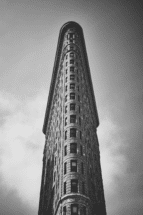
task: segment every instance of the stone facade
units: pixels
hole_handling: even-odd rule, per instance
[[[86,51],[82,29],[76,22],[69,22],[63,26],[60,32],[53,74],[48,101],[43,129],[46,138],[43,159],[43,168],[39,207],[39,215],[106,215],[105,203],[100,163],[100,157],[98,140],[96,130],[99,123],[90,74]]]

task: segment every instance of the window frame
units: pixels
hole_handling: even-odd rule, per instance
[[[77,135],[77,129],[75,128],[70,128],[70,137],[76,137]]]
[[[77,153],[77,143],[76,142],[72,142],[71,144],[70,142],[70,153],[78,154]],[[73,148],[73,146],[74,146],[74,147]]]
[[[70,103],[70,111],[75,111],[76,109],[76,104],[74,103]],[[74,108],[73,109],[73,107],[74,107]]]
[[[76,123],[76,114],[72,114],[71,116],[70,114],[70,123]]]
[[[77,160],[71,160],[70,163],[70,171],[73,172],[77,172]],[[74,164],[76,165],[73,165]]]
[[[76,193],[78,193],[78,179],[71,179],[71,192]],[[74,182],[75,185],[73,185]]]

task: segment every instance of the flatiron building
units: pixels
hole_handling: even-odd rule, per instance
[[[100,156],[98,138],[96,133],[99,122],[90,71],[88,61],[84,38],[82,29],[80,25],[74,22],[68,22],[62,26],[59,36],[53,71],[49,94],[43,128],[43,132],[45,135],[45,145],[43,155],[43,167],[38,215],[106,215],[106,211],[100,162]]]

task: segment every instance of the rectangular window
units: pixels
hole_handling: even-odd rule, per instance
[[[66,215],[66,206],[64,206],[63,209],[63,215]]]
[[[80,112],[80,105],[79,107],[79,114]]]
[[[70,99],[75,99],[75,93],[70,93]]]
[[[65,89],[66,93],[67,92],[67,88],[68,86],[66,84]]]
[[[65,119],[65,127],[67,124],[67,116]]]
[[[74,57],[74,53],[72,52],[70,52],[70,57]]]
[[[65,131],[65,141],[67,138],[67,131]]]
[[[74,72],[74,67],[72,65],[70,68],[71,73],[72,72]]]
[[[67,102],[67,94],[65,97],[65,102]]]
[[[65,113],[67,113],[67,106],[65,106]]]
[[[70,103],[70,110],[75,110],[75,103]]]
[[[70,83],[70,89],[76,90],[75,89],[75,83]]]
[[[80,148],[81,156],[83,155],[83,149],[81,144]]]
[[[77,76],[77,82],[79,82],[79,78]]]
[[[69,33],[69,39],[72,39],[73,37],[73,33]]]
[[[77,172],[77,160],[71,160],[71,172]]]
[[[76,137],[76,128],[71,128],[70,131],[70,137]]]
[[[78,100],[80,103],[80,96],[78,94]]]
[[[76,115],[70,115],[70,123],[76,123]]]
[[[71,204],[71,215],[78,215],[78,205],[76,204]]]
[[[67,144],[64,148],[64,156],[68,155],[67,154]]]
[[[66,194],[66,182],[64,182],[64,194]]]
[[[74,64],[74,60],[72,58],[70,61],[70,64]]]
[[[70,143],[70,153],[77,153],[77,143]]]
[[[85,184],[86,183],[82,182],[82,193],[85,194]]]
[[[56,173],[55,171],[54,174],[54,180],[55,182]]]
[[[74,50],[74,47],[72,46],[70,46],[70,50]]]
[[[68,79],[66,76],[65,82],[67,82],[67,78]]]
[[[65,162],[64,165],[64,174],[68,173],[67,172],[67,162]]]
[[[75,80],[75,75],[70,75],[70,80]]]
[[[82,139],[82,132],[80,130],[80,139]]]
[[[84,166],[82,161],[81,166],[81,171],[83,175],[84,173]]]
[[[68,62],[66,62],[66,67],[68,64]]]
[[[71,182],[71,192],[78,192],[78,180],[76,179],[72,179]]]
[[[83,213],[81,214],[86,215],[86,206],[83,206]]]
[[[79,124],[81,127],[81,117],[79,117]]]

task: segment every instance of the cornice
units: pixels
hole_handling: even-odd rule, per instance
[[[87,54],[86,50],[85,41],[84,39],[82,27],[77,23],[72,21],[66,23],[61,27],[59,35],[57,47],[55,59],[53,71],[51,82],[48,99],[45,115],[45,117],[43,127],[43,133],[46,134],[47,126],[50,112],[52,101],[53,96],[54,92],[55,85],[58,72],[59,64],[62,48],[64,36],[68,29],[73,28],[75,28],[77,33],[78,33],[81,39],[81,44],[82,46],[85,59],[85,62],[87,74],[89,80],[89,85],[91,92],[93,102],[95,114],[96,114],[97,123],[96,127],[98,127],[99,123],[99,120],[96,105],[93,88],[90,71],[89,67]]]

